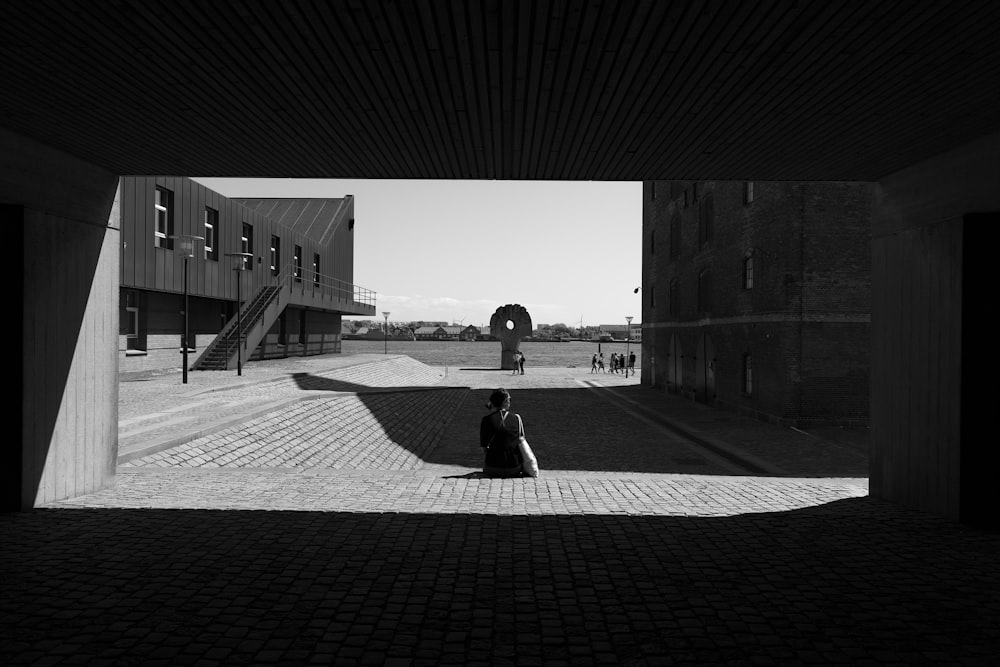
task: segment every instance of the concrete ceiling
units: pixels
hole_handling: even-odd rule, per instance
[[[371,178],[636,180],[651,179],[783,179],[870,180],[1000,129],[1000,2],[821,1],[777,2],[614,1],[556,2],[403,0],[301,1],[206,0],[65,2],[35,0],[5,4],[0,24],[0,125],[122,174]]]

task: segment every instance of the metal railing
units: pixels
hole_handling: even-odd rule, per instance
[[[297,267],[291,263],[282,268],[281,272],[272,281],[273,285],[283,286],[288,285],[292,292],[313,297],[322,300],[349,302],[374,308],[376,304],[376,292],[328,275]]]

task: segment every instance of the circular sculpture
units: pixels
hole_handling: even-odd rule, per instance
[[[505,370],[512,370],[518,367],[515,354],[518,350],[521,338],[531,335],[533,328],[530,316],[524,307],[518,304],[508,304],[498,308],[492,316],[490,322],[490,329],[491,335],[500,340],[502,346],[501,363],[501,368]]]

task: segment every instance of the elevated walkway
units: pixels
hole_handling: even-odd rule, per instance
[[[289,264],[270,284],[263,286],[242,305],[237,315],[230,319],[212,342],[208,344],[192,365],[191,370],[229,370],[237,367],[241,356],[244,362],[248,360],[283,312],[289,305],[361,316],[373,316],[375,312],[375,293],[369,290],[328,276],[316,274],[306,279],[301,269]]]

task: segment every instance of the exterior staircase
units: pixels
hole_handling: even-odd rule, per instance
[[[241,349],[244,363],[250,358],[288,304],[343,313],[371,316],[375,314],[375,294],[369,290],[328,276],[315,273],[311,280],[304,277],[300,268],[287,266],[271,284],[262,286],[252,298],[244,302],[239,313],[228,321],[216,338],[207,346],[191,366],[191,370],[227,370],[236,367]]]
[[[240,313],[229,320],[221,332],[205,349],[192,366],[192,370],[227,370],[237,364],[239,348],[241,341],[243,346],[243,362],[247,361],[249,357],[279,316],[287,302],[277,307],[281,290],[280,285],[266,285],[261,288],[253,298],[245,303]]]

